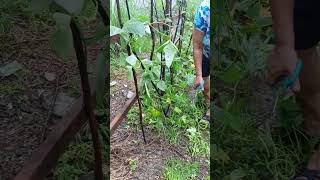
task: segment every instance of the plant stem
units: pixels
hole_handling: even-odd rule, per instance
[[[147,142],[145,136],[143,121],[142,112],[142,108],[141,101],[139,93],[138,85],[137,81],[137,77],[135,69],[133,67],[133,74],[135,86],[136,94],[138,102],[139,108],[139,114],[140,126],[142,133],[145,145]]]
[[[149,25],[151,33],[152,41],[152,48],[150,56],[150,61],[154,60],[153,59],[153,56],[155,47],[156,39],[154,31],[151,25]],[[154,2],[155,1],[151,0],[151,5],[150,10],[151,8],[150,13],[150,24],[153,23],[153,16],[154,6]]]
[[[91,96],[91,92],[88,77],[87,67],[87,63],[86,46],[81,38],[81,33],[79,28],[74,20],[71,20],[70,26],[72,31],[74,48],[75,48],[81,80],[82,89],[83,91],[83,95],[84,107],[89,117],[89,124],[92,136],[93,144],[94,148],[95,164],[95,170],[94,168],[95,175],[95,179],[98,180],[102,180],[103,178],[102,165],[102,159],[101,146],[99,138],[98,129],[98,124],[95,117],[93,103]]]
[[[142,108],[141,101],[139,96],[139,92],[137,79],[136,75],[137,76],[136,72],[134,68],[132,68],[133,75],[134,79],[136,94],[138,100],[139,108],[139,117],[141,129],[145,144],[146,142],[146,138],[145,138],[143,122],[142,112]],[[119,0],[116,0],[117,7],[118,13],[118,17],[121,29],[123,27],[122,20],[121,21],[120,5]],[[130,20],[131,18],[128,3],[128,1],[126,0],[125,2],[128,15],[128,19]],[[129,45],[127,45],[127,54],[130,56],[132,53],[131,49]],[[132,34],[130,34],[130,39],[132,36]],[[143,65],[141,61],[139,62]],[[136,55],[134,51],[133,54],[135,54]]]
[[[107,15],[106,11],[103,7],[100,1],[101,0],[92,0],[94,4],[98,6],[98,12],[101,18],[104,25],[107,26],[108,26],[108,22],[110,22],[110,20],[108,16]]]

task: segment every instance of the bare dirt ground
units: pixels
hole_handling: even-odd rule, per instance
[[[12,75],[0,79],[0,163],[0,180],[12,179],[18,172],[31,155],[43,141],[57,123],[63,123],[60,118],[51,114],[51,107],[55,95],[62,92],[71,97],[77,98],[81,92],[77,63],[74,57],[67,60],[63,60],[57,57],[51,48],[49,42],[50,36],[54,29],[52,27],[37,29],[32,27],[24,22],[18,22],[13,28],[10,34],[5,37],[0,37],[2,42],[1,46],[0,61],[0,67],[8,63],[15,61],[23,65],[23,69]],[[94,45],[88,48],[88,57],[89,64],[94,63],[100,46]],[[48,81],[44,76],[46,72],[55,74],[56,78],[52,81]],[[90,32],[91,27],[86,27],[85,32]],[[45,99],[49,99],[50,105],[46,104]],[[94,69],[90,71],[94,74]],[[44,94],[49,97],[43,97]]]
[[[150,129],[146,129],[147,144],[144,144],[141,133],[130,129],[126,129],[121,126],[114,134],[111,139],[111,150],[110,155],[111,169],[111,179],[117,180],[124,179],[135,179],[140,180],[163,179],[163,173],[166,161],[172,159],[180,160],[188,162],[198,162],[200,165],[200,175],[195,179],[202,179],[208,175],[209,170],[206,164],[205,159],[194,159],[186,153],[184,148],[174,146],[167,142],[164,137],[155,135]],[[131,169],[134,167],[129,162],[137,162],[135,169]]]

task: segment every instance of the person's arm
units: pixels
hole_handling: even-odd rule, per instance
[[[205,9],[207,9],[207,7],[202,4],[201,4],[198,9],[195,15],[194,23],[193,42],[193,53],[195,69],[196,77],[194,81],[194,86],[197,87],[200,85],[201,85],[202,79],[202,66],[203,46],[203,39],[205,35],[205,33],[208,27],[208,25],[204,10]]]
[[[271,11],[273,20],[273,26],[275,38],[275,46],[268,60],[268,79],[271,85],[282,75],[291,76],[295,69],[297,61],[297,54],[295,48],[294,20],[294,0],[270,0]],[[300,89],[300,83],[298,79],[291,88],[294,92],[298,92]]]
[[[194,63],[195,67],[196,77],[202,77],[202,64],[203,46],[202,41],[205,33],[200,31],[197,29],[195,29],[193,33],[193,51]],[[201,84],[201,81],[200,82]]]
[[[293,24],[294,10],[294,0],[270,0],[271,11],[273,20],[273,27],[275,35],[276,45],[276,46],[281,47],[285,47],[294,49],[294,28]]]

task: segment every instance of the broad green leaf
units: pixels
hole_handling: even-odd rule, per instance
[[[247,11],[247,16],[252,19],[254,19],[258,18],[260,14],[259,15],[260,11],[260,5],[258,3],[254,3],[256,4],[250,6]]]
[[[152,68],[152,72],[159,80],[161,72],[160,71],[160,66],[154,66],[150,68]]]
[[[142,78],[143,76],[143,81],[147,83],[148,83],[152,80],[152,76],[150,71],[146,70],[143,74]]]
[[[30,6],[33,12],[37,14],[38,13],[42,13],[40,12],[48,8],[49,6],[53,1],[54,0],[31,0]]]
[[[103,52],[104,51],[101,51],[97,58],[96,63],[96,98],[97,104],[101,106],[103,105],[105,90],[106,87],[105,86],[106,62],[106,58]]]
[[[53,33],[53,34],[51,38],[50,43],[53,49],[55,50],[59,57],[63,58],[64,59],[69,58],[71,54],[73,49],[73,40],[72,33],[70,28],[65,28],[67,29],[57,29],[57,31]]]
[[[227,110],[219,108],[220,107],[214,107],[214,118],[218,121],[229,127],[235,131],[241,133],[243,129],[242,128],[242,123],[240,117],[236,115],[234,115],[228,112]]]
[[[165,58],[165,62],[167,67],[168,67],[169,69],[172,64],[174,58],[177,52],[177,49],[174,44],[171,41],[165,46],[164,50]]]
[[[145,27],[144,23],[141,22],[136,20],[130,20],[126,22],[123,27],[123,30],[129,33],[135,34],[140,36],[144,36],[146,34]]]
[[[53,16],[53,17],[56,22],[57,27],[60,29],[67,29],[69,27],[71,20],[71,16],[69,16],[69,15],[57,12],[58,13],[54,13]]]
[[[140,62],[142,62],[144,66],[148,67],[152,65],[152,62],[148,59],[144,59]]]
[[[164,81],[162,80],[161,80],[157,83],[157,87],[162,91],[165,91],[166,89],[166,85]]]
[[[126,58],[127,64],[128,62],[131,66],[135,66],[135,65],[137,61],[137,57],[133,54],[129,56]]]
[[[146,92],[148,97],[151,98],[148,88],[146,81],[144,84],[145,86]]]
[[[237,169],[233,171],[232,171],[230,175],[230,180],[239,180],[245,177],[246,176],[246,172],[242,169]]]
[[[232,66],[228,68],[225,72],[222,73],[222,75],[219,75],[219,78],[223,81],[227,83],[234,84],[241,80],[243,78],[244,74],[244,72],[240,70],[237,66],[233,65]]]
[[[125,31],[119,28],[114,26],[110,26],[110,37],[114,36],[115,35],[120,34],[124,32]]]
[[[160,53],[163,52],[164,48],[169,44],[170,40],[169,40],[165,42],[157,49],[158,54],[159,53]],[[158,59],[160,59],[159,57]],[[159,54],[159,55],[160,55],[161,54]]]
[[[84,0],[54,0],[56,3],[62,7],[67,11],[72,14],[76,14],[80,13],[82,9],[84,4]]]
[[[133,73],[132,68],[134,67],[130,66],[126,66],[127,68],[127,72],[128,80],[132,80],[133,78]]]

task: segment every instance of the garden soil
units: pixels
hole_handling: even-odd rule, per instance
[[[78,98],[81,92],[79,72],[75,56],[67,60],[63,60],[57,57],[50,46],[49,42],[50,36],[54,30],[52,27],[37,29],[31,27],[23,21],[19,21],[13,28],[11,32],[4,37],[0,37],[1,42],[5,42],[0,44],[0,67],[15,61],[23,65],[23,69],[10,76],[4,77],[0,77],[0,160],[0,180],[7,180],[12,179],[19,171],[30,157],[33,151],[37,149],[54,127],[59,123],[63,123],[60,118],[50,113],[54,98],[59,93],[64,93],[71,97]],[[93,67],[96,57],[100,50],[101,45],[93,45],[88,48],[88,60],[91,74],[95,73]],[[92,34],[92,27],[88,26],[83,29],[86,35]],[[46,79],[44,73],[55,74],[56,78]],[[49,108],[43,103],[50,98]],[[43,97],[42,94],[47,94],[47,97]]]

